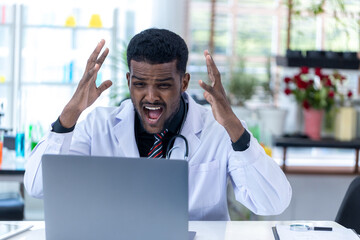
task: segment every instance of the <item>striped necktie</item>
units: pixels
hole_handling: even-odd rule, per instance
[[[148,157],[146,158],[162,158],[163,156],[163,139],[164,135],[168,132],[168,129],[166,129],[160,133],[154,135],[155,139],[154,145],[153,145],[148,154]]]

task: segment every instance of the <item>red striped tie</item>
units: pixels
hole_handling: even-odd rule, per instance
[[[148,158],[162,158],[163,156],[163,143],[162,141],[164,136],[167,132],[168,130],[166,129],[162,132],[154,135],[155,139],[154,145],[153,145],[148,154]]]

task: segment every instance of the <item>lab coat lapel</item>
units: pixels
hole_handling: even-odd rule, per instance
[[[189,103],[189,107],[186,119],[182,130],[180,133],[187,139],[189,147],[189,155],[188,160],[191,159],[198,149],[201,143],[200,138],[200,134],[202,130],[203,126],[202,122],[201,111],[199,111],[198,106],[195,102],[190,96],[186,94]],[[171,159],[184,159],[185,147],[184,141],[180,138],[176,138],[174,145],[174,150],[171,155]]]
[[[112,133],[114,134],[116,138],[120,156],[131,157],[139,157],[139,153],[135,138],[134,127],[134,119],[135,115],[134,108],[132,103],[129,99],[128,101],[121,103],[125,105],[119,112],[116,116],[115,122]]]

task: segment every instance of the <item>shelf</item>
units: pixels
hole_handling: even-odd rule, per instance
[[[320,140],[314,140],[307,138],[285,137],[279,137],[275,139],[275,146],[282,147],[310,147],[327,148],[331,148],[352,149],[360,149],[360,139],[355,139],[351,141],[342,141],[336,140],[332,138],[324,138]]]
[[[0,27],[11,27],[14,25],[11,23],[2,23],[4,24],[0,24]]]
[[[77,30],[86,30],[90,31],[103,30],[110,31],[113,29],[111,28],[104,28],[106,27],[99,28],[95,28],[82,26],[72,27],[49,25],[25,25],[22,27],[26,28],[41,29],[47,28],[50,29],[62,29],[67,30],[67,29],[76,31]]]
[[[25,86],[35,86],[39,85],[48,86],[65,86],[63,87],[71,86],[73,87],[78,85],[78,83],[70,83],[54,82],[22,82],[22,85]]]
[[[11,86],[12,84],[12,82],[7,81],[3,83],[0,83],[0,87],[3,86]]]
[[[316,67],[334,69],[338,69],[359,70],[360,68],[360,60],[358,59],[346,59],[342,58],[338,59],[322,58],[300,57],[292,57],[280,56],[276,56],[276,63],[278,66],[291,67],[300,67],[304,66],[311,67]]]
[[[275,146],[283,148],[283,161],[282,168],[284,172],[288,172],[288,166],[286,165],[287,151],[287,147],[292,147],[299,148],[297,147],[308,148],[328,148],[351,149],[355,149],[355,164],[352,168],[352,174],[359,174],[359,159],[360,143],[360,139],[355,139],[351,141],[342,141],[336,140],[332,138],[324,138],[320,140],[312,140],[307,138],[285,137],[279,137],[274,139]],[[296,172],[301,173],[308,172],[308,169],[304,171],[304,169]],[[314,171],[314,173],[319,173],[319,171]],[[330,171],[324,171],[328,173]],[[297,171],[292,171],[295,172]]]
[[[291,174],[312,175],[334,175],[338,176],[339,175],[358,175],[358,173],[354,173],[354,167],[349,167],[329,166],[288,166],[287,164],[285,174],[287,175]]]

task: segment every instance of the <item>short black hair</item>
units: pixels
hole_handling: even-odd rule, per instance
[[[186,68],[188,57],[188,50],[187,46],[185,42],[180,36],[175,33],[165,29],[150,28],[141,32],[137,34],[131,39],[127,48],[127,61],[129,69],[131,60],[139,62],[143,61],[152,64],[158,64],[167,63],[172,61],[176,59],[177,61],[176,67],[179,73],[183,74],[186,72]]]

